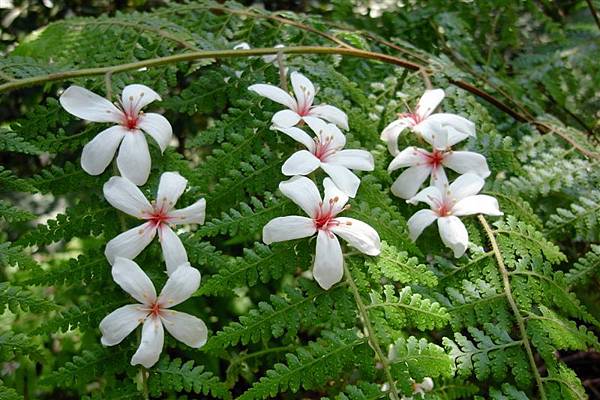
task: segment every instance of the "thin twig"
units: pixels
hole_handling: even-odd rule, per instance
[[[586,0],[588,7],[599,29],[600,29],[600,18],[596,9],[592,2],[592,0]]]
[[[284,59],[283,54],[280,50],[277,54],[277,60],[279,71],[280,85],[281,89],[285,91],[286,93],[288,90],[288,84],[287,79],[286,68],[284,64]]]
[[[358,311],[368,336],[368,340],[382,366],[390,387],[390,396],[392,400],[400,400],[400,398],[393,378],[390,371],[390,367],[387,358],[382,351],[377,340],[375,332],[369,318],[367,310],[363,302],[356,284],[353,279],[347,264],[344,261],[344,269],[347,281],[354,296]]]
[[[505,294],[508,302],[516,319],[523,345],[527,353],[531,369],[538,387],[539,394],[541,399],[545,400],[546,396],[542,381],[529,340],[525,325],[524,319],[515,301],[513,296],[508,272],[504,263],[503,257],[498,246],[496,239],[492,230],[486,220],[481,214],[477,216],[487,235],[495,255],[500,272],[502,276]]]

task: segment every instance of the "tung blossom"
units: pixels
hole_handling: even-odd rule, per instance
[[[315,183],[306,177],[296,176],[279,184],[279,188],[283,194],[299,206],[309,216],[288,216],[275,218],[266,224],[263,229],[263,241],[267,244],[313,236],[317,234],[315,259],[313,270],[313,276],[320,286],[326,290],[343,278],[343,253],[336,234],[346,240],[351,246],[368,255],[375,256],[380,253],[380,239],[376,231],[370,226],[361,221],[355,219],[336,216],[347,208],[348,196],[339,189],[329,178],[325,178],[323,182],[325,193],[323,201]]]
[[[282,173],[287,176],[306,175],[314,171],[320,167],[324,170],[338,187],[348,196],[355,197],[361,180],[349,169],[364,171],[372,171],[374,167],[374,160],[372,154],[365,150],[342,150],[346,143],[346,136],[333,124],[328,124],[318,118],[310,117],[305,117],[306,122],[316,135],[313,139],[304,131],[296,127],[285,128],[275,127],[279,130],[305,146],[307,150],[300,150],[293,154],[282,166]]]
[[[260,95],[268,98],[289,108],[288,109],[279,111],[273,115],[272,120],[273,124],[280,127],[291,127],[308,117],[314,117],[323,119],[332,123],[343,129],[348,129],[347,115],[342,111],[336,107],[329,105],[313,105],[315,95],[316,91],[311,81],[303,75],[294,71],[290,76],[295,98],[280,88],[276,86],[265,84],[259,84],[251,85],[248,89],[255,92]]]
[[[160,294],[156,295],[155,287],[149,278],[135,262],[118,256],[111,271],[116,283],[140,303],[122,306],[105,317],[100,323],[101,343],[106,346],[117,345],[135,329],[138,325],[143,323],[140,345],[131,360],[131,365],[140,364],[147,368],[151,367],[157,362],[162,351],[164,340],[164,327],[176,339],[193,348],[199,348],[207,342],[207,327],[202,320],[189,314],[172,310],[170,308],[184,302],[198,289],[200,282],[200,274],[198,270],[192,267],[187,263],[180,265],[167,281]]]
[[[398,119],[389,124],[382,132],[380,138],[386,142],[390,153],[394,156],[399,155],[398,140],[399,135],[407,128],[420,135],[424,135],[430,126],[427,122],[436,123],[452,132],[466,137],[475,135],[475,126],[472,122],[465,118],[451,113],[440,113],[432,114],[444,97],[446,93],[441,89],[426,90],[420,99],[414,112],[404,113],[398,114]]]
[[[449,128],[444,128],[438,123],[430,121],[426,124],[430,125],[422,134],[423,139],[434,147],[431,152],[414,146],[408,147],[401,152],[393,159],[388,168],[388,173],[403,167],[410,167],[402,172],[392,185],[391,190],[393,194],[407,200],[415,195],[425,180],[430,176],[432,185],[442,185],[447,182],[444,166],[461,174],[472,172],[484,178],[488,177],[490,173],[485,157],[478,153],[467,151],[452,151],[451,146],[467,138],[468,133]]]
[[[456,258],[460,257],[465,253],[468,243],[468,233],[464,225],[458,217],[476,214],[485,214],[493,216],[499,216],[503,215],[495,198],[487,195],[478,195],[484,184],[484,179],[474,173],[468,173],[458,177],[453,183],[443,189],[433,186],[424,189],[407,202],[413,204],[423,202],[429,205],[431,209],[418,210],[407,222],[411,239],[416,240],[427,226],[437,220],[438,230],[443,243],[448,247],[452,249]]]
[[[153,90],[146,86],[139,84],[127,85],[123,90],[119,104],[115,105],[105,98],[79,86],[71,86],[60,96],[60,103],[67,112],[82,119],[94,122],[108,122],[117,124],[99,133],[92,141],[84,146],[81,158],[81,166],[89,175],[100,175],[111,162],[118,147],[117,166],[121,174],[140,187],[147,181],[150,172],[151,160],[147,142],[143,132],[151,136],[157,143],[162,153],[167,148],[172,136],[172,127],[166,118],[159,114],[153,113],[142,113],[142,108],[156,100],[161,100],[160,96]]]
[[[187,180],[175,172],[166,172],[161,175],[157,195],[157,200],[151,204],[137,186],[124,177],[112,177],[105,184],[103,189],[106,200],[114,207],[134,217],[148,221],[143,224],[120,234],[107,243],[105,254],[109,262],[113,264],[118,256],[133,259],[150,243],[158,232],[163,254],[169,276],[180,265],[188,261],[186,251],[180,239],[169,226],[184,224],[204,224],[206,203],[203,198],[183,209],[174,209],[175,204],[186,188]]]

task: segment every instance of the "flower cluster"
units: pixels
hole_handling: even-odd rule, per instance
[[[100,323],[102,345],[111,346],[118,344],[139,325],[143,324],[141,342],[131,361],[132,365],[140,364],[148,368],[154,365],[158,360],[164,344],[164,327],[175,338],[191,347],[198,348],[204,345],[207,339],[207,328],[204,322],[197,317],[170,309],[190,298],[200,285],[200,272],[189,264],[186,251],[180,239],[170,227],[181,224],[203,224],[205,216],[205,200],[201,199],[186,208],[174,210],[174,205],[187,188],[187,180],[175,172],[166,172],[161,175],[155,202],[149,202],[138,187],[145,184],[150,174],[151,160],[147,142],[143,132],[148,134],[157,142],[162,154],[171,140],[172,128],[168,120],[159,114],[142,112],[142,108],[161,97],[154,91],[144,85],[135,84],[125,86],[119,104],[113,104],[108,100],[81,87],[71,86],[60,96],[60,102],[64,109],[76,116],[92,122],[108,122],[118,124],[101,132],[84,147],[81,159],[82,168],[91,175],[99,175],[108,167],[118,147],[117,166],[122,176],[113,176],[103,185],[104,198],[114,207],[127,214],[146,222],[119,235],[108,242],[105,251],[106,258],[112,266],[112,275],[115,282],[140,303],[123,306],[109,314]],[[151,281],[134,260],[158,233],[169,278],[158,297]]]
[[[490,196],[478,194],[483,187],[485,178],[491,174],[484,156],[473,152],[452,150],[452,146],[471,136],[475,136],[475,125],[464,117],[447,113],[433,113],[445,96],[443,89],[427,90],[417,104],[415,112],[399,114],[398,119],[387,126],[381,134],[381,139],[385,141],[391,154],[395,156],[387,169],[390,173],[400,168],[406,168],[393,183],[391,190],[394,195],[407,200],[409,204],[425,203],[430,206],[429,210],[419,210],[407,221],[412,240],[416,240],[427,226],[436,221],[441,239],[446,246],[452,249],[455,257],[460,257],[465,253],[468,243],[468,233],[464,225],[458,217],[476,214],[485,214],[495,216],[502,215],[496,199]],[[432,147],[431,151],[411,146],[399,152],[398,139],[401,133],[408,128]],[[449,184],[444,167],[461,174],[453,183]],[[430,186],[419,191],[426,179],[430,177]]]
[[[272,118],[273,128],[287,135],[305,147],[291,155],[282,166],[282,174],[293,177],[279,184],[280,191],[302,209],[308,217],[300,216],[289,216],[274,218],[263,227],[263,241],[267,244],[317,235],[313,276],[322,288],[328,289],[343,278],[343,253],[337,236],[342,237],[349,245],[366,254],[376,257],[380,252],[380,239],[377,233],[371,226],[352,218],[338,217],[339,213],[347,209],[348,198],[356,196],[361,180],[350,170],[370,171],[374,170],[374,159],[367,150],[343,150],[347,139],[340,129],[349,130],[347,116],[342,110],[330,105],[314,105],[316,91],[312,82],[299,72],[292,72],[290,76],[295,98],[276,86],[264,84],[251,85],[248,89],[289,108],[275,113]],[[323,180],[324,197],[323,199],[315,182],[305,176],[320,168],[330,177]],[[314,137],[299,127],[306,124]]]

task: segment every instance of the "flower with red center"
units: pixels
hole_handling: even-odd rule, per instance
[[[169,122],[162,115],[154,113],[143,113],[141,109],[151,102],[162,99],[155,91],[143,85],[133,84],[124,88],[119,104],[115,105],[108,100],[88,90],[78,86],[71,86],[60,96],[60,103],[67,112],[85,120],[96,122],[109,122],[117,124],[101,132],[91,141],[84,146],[81,158],[81,165],[84,170],[91,175],[100,175],[110,163],[118,148],[117,166],[121,174],[139,186],[144,184],[147,180],[150,172],[151,160],[147,142],[143,132],[148,133],[156,142],[163,153],[172,137],[172,128]]]
[[[276,86],[265,84],[259,84],[251,85],[248,89],[255,92],[260,95],[268,98],[287,107],[287,110],[282,110],[274,114],[272,120],[274,126],[288,128],[296,125],[302,121],[307,117],[314,117],[323,119],[332,123],[343,129],[348,129],[347,115],[342,111],[336,107],[328,105],[313,105],[316,91],[312,82],[302,74],[294,71],[290,76],[295,98],[280,88]]]
[[[445,96],[443,89],[426,90],[420,99],[414,112],[404,113],[398,114],[398,118],[387,126],[382,132],[380,138],[386,142],[390,153],[395,157],[400,152],[398,146],[398,138],[403,131],[407,128],[422,136],[431,135],[430,131],[432,123],[440,126],[453,132],[453,134],[460,135],[466,137],[475,135],[475,127],[473,123],[465,118],[454,114],[446,113],[440,113],[432,114]]]
[[[336,186],[331,179],[325,177],[323,184],[325,193],[323,201],[315,182],[303,176],[295,176],[287,181],[281,182],[279,188],[283,194],[300,207],[309,216],[288,216],[275,218],[267,223],[263,229],[263,241],[267,244],[312,236],[317,234],[315,259],[313,269],[313,276],[320,286],[326,290],[343,278],[343,255],[337,236],[341,237],[347,241],[349,245],[368,255],[375,256],[380,253],[380,239],[376,231],[370,226],[361,221],[355,219],[336,216],[347,208],[348,196]]]
[[[423,137],[433,148],[432,152],[412,146],[406,148],[393,159],[388,168],[389,173],[401,168],[409,167],[400,174],[391,187],[392,193],[400,198],[408,199],[414,196],[429,176],[431,185],[444,185],[448,181],[443,167],[449,168],[461,174],[472,172],[484,178],[490,175],[486,159],[483,155],[468,151],[453,151],[450,147],[467,137],[451,129],[444,128],[438,124],[433,124]]]
[[[307,149],[295,152],[282,166],[282,173],[287,176],[306,175],[321,167],[338,187],[346,194],[351,197],[355,197],[361,180],[350,170],[370,171],[374,170],[374,160],[372,154],[365,150],[344,150],[346,139],[345,135],[333,124],[329,124],[317,118],[306,116],[305,120],[310,129],[315,133],[314,139],[300,128],[294,127],[286,128],[276,127],[276,129],[284,133],[304,145]]]
[[[411,239],[416,240],[427,226],[437,220],[438,230],[443,243],[454,251],[454,257],[460,257],[465,253],[468,243],[468,233],[464,225],[458,217],[476,214],[485,214],[493,216],[499,216],[503,215],[495,198],[491,196],[478,194],[484,184],[484,178],[472,173],[467,173],[458,177],[452,184],[441,187],[431,186],[422,190],[407,202],[413,204],[421,202],[428,204],[431,208],[417,211],[407,222]]]
[[[170,227],[181,224],[204,224],[206,203],[203,198],[183,209],[174,209],[175,204],[184,191],[187,185],[187,180],[175,172],[166,172],[161,175],[158,189],[156,202],[150,203],[138,187],[126,178],[120,177],[112,177],[105,184],[103,189],[106,200],[116,208],[130,215],[148,222],[120,234],[107,243],[105,255],[112,265],[117,257],[122,257],[133,259],[150,243],[158,232],[159,238],[167,268],[167,273],[171,274],[176,267],[188,261],[186,252],[180,239]]]
[[[140,345],[130,361],[132,365],[140,364],[147,368],[152,367],[159,359],[164,343],[164,328],[176,339],[193,348],[200,348],[206,343],[208,332],[205,323],[197,317],[169,309],[188,299],[198,289],[200,282],[200,272],[186,263],[179,266],[168,279],[160,294],[156,295],[155,287],[149,278],[134,261],[119,257],[115,261],[112,271],[112,275],[116,283],[140,303],[122,306],[105,317],[100,323],[101,343],[106,346],[117,345],[135,329],[143,323]]]

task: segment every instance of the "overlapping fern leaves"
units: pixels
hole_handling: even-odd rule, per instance
[[[353,46],[398,56],[398,47],[409,60],[426,63],[430,76],[367,60],[327,55],[285,55],[285,67],[305,73],[320,86],[319,99],[345,109],[351,122],[348,141],[375,154],[376,171],[362,175],[362,186],[347,213],[375,227],[384,241],[381,256],[372,259],[345,249],[349,279],[324,292],[308,276],[315,244],[307,239],[268,246],[261,243],[261,228],[269,219],[298,210],[277,192],[283,160],[297,148],[287,137],[268,128],[275,106],[247,92],[248,85],[258,82],[280,83],[279,67],[258,57],[196,60],[100,76],[83,76],[32,88],[36,106],[23,99],[22,115],[15,116],[0,131],[0,150],[17,160],[0,167],[0,263],[3,267],[0,299],[1,308],[0,351],[7,373],[0,385],[0,398],[20,399],[33,387],[40,398],[56,398],[65,390],[81,398],[163,398],[185,395],[227,399],[296,398],[375,399],[413,395],[414,384],[430,376],[436,384],[427,397],[445,399],[484,396],[495,399],[585,399],[585,391],[577,374],[560,359],[560,351],[598,350],[599,310],[577,294],[597,281],[600,259],[597,159],[578,151],[581,142],[590,153],[599,149],[576,134],[575,145],[552,133],[541,135],[533,125],[513,120],[452,83],[464,79],[476,82],[482,79],[456,59],[427,53],[433,49],[404,33],[421,51],[400,40],[391,48],[364,32],[336,27],[319,17],[289,14],[283,17],[229,3],[198,1],[112,17],[67,19],[51,25],[0,61],[0,85],[61,71],[109,66],[201,50],[227,50],[243,40],[258,48],[285,45]],[[134,222],[117,214],[102,198],[101,189],[111,172],[92,178],[77,165],[82,146],[102,129],[73,120],[56,102],[57,92],[71,82],[107,95],[134,81],[152,86],[164,99],[159,105],[174,126],[178,142],[163,155],[152,145],[153,170],[144,191],[154,192],[161,172],[177,170],[189,180],[191,189],[180,200],[188,204],[201,195],[207,199],[207,223],[181,235],[192,263],[203,272],[203,283],[184,309],[204,319],[212,332],[205,347],[196,352],[167,339],[165,352],[156,367],[147,372],[127,365],[137,339],[127,338],[119,348],[108,350],[100,346],[97,324],[108,311],[128,301],[111,280],[102,245]],[[496,221],[466,219],[471,241],[468,256],[455,260],[429,230],[414,244],[408,237],[406,219],[416,210],[389,194],[391,180],[384,169],[389,160],[379,140],[380,129],[405,107],[399,96],[412,105],[429,83],[449,88],[447,109],[475,120],[479,133],[466,147],[487,156],[493,174],[484,192],[497,197],[506,216]],[[525,101],[534,115],[550,101],[570,110],[573,100],[563,95],[561,86],[573,87],[573,74],[561,75],[552,83],[561,66],[578,59],[545,52],[533,66],[552,58],[557,63],[537,76],[548,96],[536,103],[533,95]],[[165,282],[157,243],[144,250],[139,260],[154,281]],[[469,61],[482,60],[456,31],[447,29],[439,44],[452,44]],[[457,10],[436,18],[436,25],[459,27],[469,17]],[[493,49],[484,71],[491,74],[501,49]],[[513,81],[502,80],[501,89],[522,93]],[[503,18],[515,22],[518,11],[512,4]],[[498,39],[504,48],[519,41],[510,36]],[[426,30],[415,15],[406,24]],[[584,89],[575,96],[589,108]],[[521,58],[514,65],[533,68]],[[385,35],[387,29],[365,24]]]

